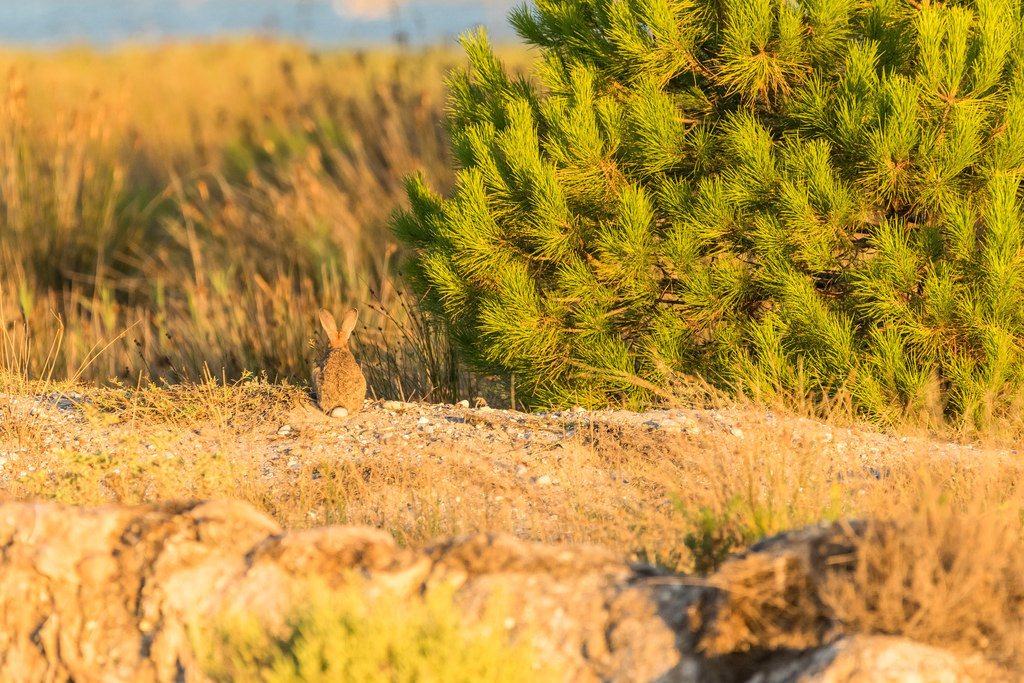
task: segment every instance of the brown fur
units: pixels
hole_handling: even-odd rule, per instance
[[[346,315],[339,331],[332,313],[324,309],[320,309],[320,321],[328,337],[328,346],[323,357],[318,361],[313,370],[312,379],[319,407],[326,413],[330,414],[337,408],[345,408],[350,416],[362,407],[366,392],[366,382],[360,367],[349,348],[349,339],[358,319],[356,309],[351,309]]]

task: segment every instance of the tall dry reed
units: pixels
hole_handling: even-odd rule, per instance
[[[419,170],[442,189],[452,182],[442,121],[444,76],[461,59],[456,52],[392,53],[320,53],[292,44],[245,41],[123,49],[109,54],[80,50],[53,53],[0,52],[0,98],[0,297],[7,313],[0,322],[15,345],[27,349],[25,373],[36,373],[59,326],[64,340],[53,373],[65,377],[80,371],[91,349],[116,341],[80,374],[85,381],[198,378],[205,367],[235,379],[247,371],[301,381],[316,353],[316,308],[358,306],[362,315],[356,341],[382,370],[371,379],[376,395],[455,395],[459,373],[435,364],[452,362],[443,339],[400,292],[397,248],[385,226],[391,211],[404,200],[403,175]]]

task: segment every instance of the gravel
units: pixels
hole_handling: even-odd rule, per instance
[[[889,461],[910,449],[927,448],[934,456],[963,459],[965,453],[980,454],[973,446],[908,437],[896,437],[862,429],[843,428],[803,418],[779,416],[771,411],[732,408],[715,410],[679,409],[644,411],[570,409],[530,414],[482,406],[473,408],[466,399],[454,405],[368,400],[359,414],[338,419],[324,415],[310,402],[273,421],[242,431],[225,424],[168,425],[130,421],[129,415],[116,416],[96,410],[85,393],[74,392],[36,396],[0,395],[0,487],[25,470],[19,464],[28,454],[58,456],[65,452],[110,453],[140,445],[154,456],[175,456],[190,449],[223,450],[228,439],[238,446],[229,451],[261,462],[268,477],[279,468],[299,469],[305,461],[329,454],[358,461],[383,458],[402,460],[444,457],[455,450],[494,460],[494,467],[543,487],[560,485],[545,462],[558,447],[575,438],[585,438],[596,430],[612,430],[628,441],[630,435],[728,444],[767,438],[787,439],[793,444],[815,443],[846,459],[852,467],[866,468],[882,477]],[[990,452],[1000,458],[1015,457],[1016,450]]]

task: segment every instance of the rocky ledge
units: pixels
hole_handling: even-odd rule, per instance
[[[537,658],[566,672],[566,681],[792,682],[975,681],[999,678],[978,656],[967,657],[895,637],[842,632],[823,607],[818,593],[830,572],[842,571],[865,525],[844,523],[815,527],[763,541],[707,579],[673,574],[629,563],[609,551],[593,547],[533,545],[508,535],[482,534],[445,539],[419,551],[402,549],[382,530],[335,526],[286,534],[274,521],[239,502],[214,501],[134,507],[77,508],[53,503],[9,503],[0,506],[0,681],[204,681],[187,638],[189,620],[243,608],[268,623],[279,622],[289,606],[288,588],[295,580],[315,577],[335,586],[359,576],[368,588],[411,596],[440,581],[456,585],[456,602],[470,623],[494,594],[501,591],[510,637],[529,638]]]

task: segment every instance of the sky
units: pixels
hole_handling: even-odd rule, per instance
[[[318,45],[355,45],[388,43],[400,40],[416,44],[438,44],[451,42],[463,31],[483,24],[497,41],[514,37],[505,17],[517,0],[0,0],[0,44],[49,47],[82,42],[105,48],[122,42],[155,41],[179,38],[199,38],[219,35],[258,34],[297,38]]]

